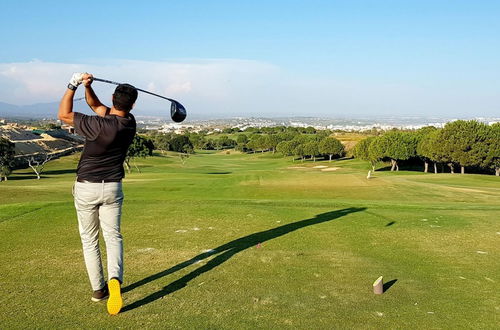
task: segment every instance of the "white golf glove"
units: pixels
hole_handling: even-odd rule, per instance
[[[69,89],[76,90],[78,86],[82,83],[84,73],[74,73],[71,78],[69,82],[68,87]]]

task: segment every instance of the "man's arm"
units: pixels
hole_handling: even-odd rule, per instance
[[[62,99],[59,107],[58,118],[59,119],[65,123],[72,126],[74,125],[73,118],[74,120],[73,105],[73,99],[75,94],[75,90],[72,90],[68,88],[65,93]]]
[[[83,83],[85,87],[85,97],[88,105],[98,116],[103,117],[108,114],[110,109],[106,106],[102,104],[96,95],[91,86],[94,77],[90,74],[83,74]]]

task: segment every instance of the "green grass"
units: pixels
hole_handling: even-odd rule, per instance
[[[277,328],[327,329],[334,328],[496,328],[500,320],[500,181],[495,176],[377,172],[372,180],[366,180],[366,164],[355,160],[295,163],[271,154],[250,155],[203,152],[189,158],[183,167],[175,155],[139,160],[142,173],[129,174],[124,182],[125,198],[122,227],[125,251],[124,311],[117,316],[108,317],[104,303],[91,303],[90,288],[84,266],[71,193],[77,157],[72,156],[50,162],[40,182],[27,170],[16,171],[8,182],[0,182],[0,323],[2,328],[160,328],[236,329]],[[381,274],[386,282],[397,280],[382,296],[374,296],[371,284]],[[314,166],[338,167],[336,171],[322,171]],[[203,252],[215,248],[215,253]]]

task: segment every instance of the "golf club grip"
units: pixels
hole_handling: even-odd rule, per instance
[[[98,81],[108,83],[116,85],[120,85],[121,84],[113,81],[112,81],[99,78],[93,77],[93,79],[91,80]]]
[[[165,99],[172,102],[175,102],[180,103],[177,101],[163,96],[147,91],[142,89],[136,88],[139,91],[152,95]],[[120,83],[104,79],[94,77],[93,80],[107,83],[116,85],[120,85]]]

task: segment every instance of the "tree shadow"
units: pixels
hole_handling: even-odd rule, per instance
[[[264,242],[274,239],[305,227],[337,219],[352,213],[366,210],[366,208],[347,208],[339,210],[328,212],[316,215],[314,218],[306,219],[263,231],[251,234],[234,240],[200,254],[190,259],[165,270],[152,275],[129,285],[121,289],[124,293],[173,273],[184,268],[214,255],[219,254],[205,264],[164,287],[164,288],[126,306],[122,310],[122,312],[128,311],[152,302],[176,291],[186,286],[190,281],[220,265],[236,254],[240,252]]]
[[[30,172],[26,171],[27,172],[22,171],[24,172],[17,172],[8,177],[8,180],[16,181],[21,180],[36,180],[37,178],[36,173],[35,175],[33,171]],[[76,169],[65,169],[63,170],[44,170],[40,175],[40,179],[48,178],[47,174],[48,175],[54,175],[69,174],[76,173]]]
[[[36,180],[37,178],[37,176],[33,174],[24,174],[16,173],[13,175],[8,177],[9,182],[10,181],[27,180]]]
[[[384,226],[387,227],[394,225],[396,222],[396,221],[392,221],[388,223]]]
[[[390,289],[397,281],[397,279],[392,279],[394,280],[391,280],[383,284],[383,291],[384,293]]]
[[[71,169],[57,170],[51,170],[43,171],[43,174],[48,175],[56,175],[65,174],[76,173],[76,167],[75,169]]]

